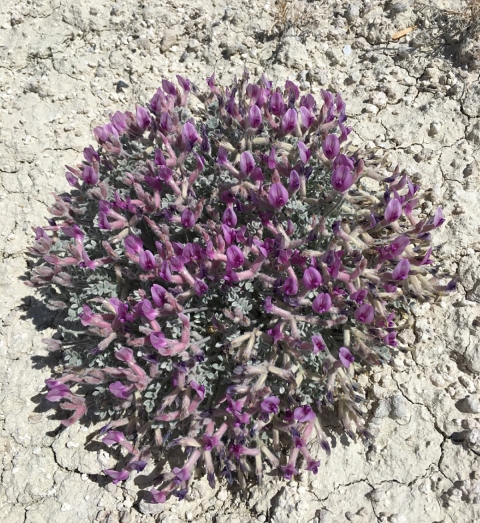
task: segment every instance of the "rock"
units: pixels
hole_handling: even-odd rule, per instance
[[[164,33],[161,42],[160,48],[161,52],[165,53],[167,51],[173,46],[176,44],[178,38],[178,34],[176,29],[167,29]]]
[[[462,405],[465,412],[476,414],[480,414],[480,400],[478,396],[476,395],[471,395],[466,398],[462,401]]]

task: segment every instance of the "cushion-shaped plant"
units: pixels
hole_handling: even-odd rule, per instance
[[[276,88],[264,77],[250,84],[247,73],[226,90],[215,85],[214,76],[207,80],[209,90],[203,94],[189,81],[177,75],[179,87],[166,79],[146,107],[112,115],[108,124],[93,130],[99,146],[85,148],[83,162],[65,173],[72,192],[56,197],[47,226],[36,228],[36,241],[29,251],[43,260],[32,269],[30,284],[49,294],[49,305],[66,311],[57,339],[46,340],[50,350],[62,350],[64,373],[46,381],[48,398],[73,414],[62,423],[68,427],[89,412],[108,422],[100,433],[105,445],[123,447],[119,470],[105,470],[115,483],[127,479],[132,472],[143,470],[150,458],[156,462],[174,446],[186,448],[184,466],[163,471],[151,491],[153,502],[163,502],[171,494],[184,497],[195,471],[204,469],[213,488],[216,475],[243,484],[251,474],[260,482],[265,461],[288,479],[304,468],[316,473],[320,463],[310,444],[316,438],[321,449],[331,451],[321,423],[322,413],[333,411],[350,437],[367,437],[355,371],[390,360],[389,348],[396,346],[395,308],[407,309],[411,300],[426,300],[454,285],[440,286],[431,255],[431,231],[444,222],[441,208],[429,219],[420,220],[415,214],[419,187],[397,168],[387,179],[366,165],[360,152],[348,155],[345,105],[340,95],[321,91],[321,101],[308,94],[301,96],[297,85],[287,80],[284,89]],[[363,176],[375,179],[380,190],[371,192],[357,183]]]

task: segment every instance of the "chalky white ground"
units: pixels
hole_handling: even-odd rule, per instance
[[[433,6],[422,7],[416,0],[326,1],[309,3],[308,27],[280,36],[272,27],[274,6],[262,0],[201,0],[154,2],[95,0],[3,0],[0,6],[0,250],[2,256],[0,314],[0,454],[1,458],[0,519],[8,523],[121,522],[321,522],[472,522],[480,520],[480,417],[480,257],[480,171],[480,53],[474,38],[466,34],[453,55],[451,46],[441,47],[441,31]],[[354,145],[364,145],[417,175],[428,195],[422,210],[427,213],[441,203],[448,223],[435,236],[443,266],[461,279],[458,292],[432,307],[420,305],[413,310],[410,329],[403,331],[402,340],[410,351],[394,355],[393,365],[373,370],[369,376],[369,428],[377,436],[373,448],[339,438],[333,428],[333,454],[328,460],[324,454],[318,476],[303,475],[289,483],[273,478],[242,496],[233,496],[223,485],[211,491],[204,480],[195,484],[192,501],[152,505],[136,501],[139,488],[133,478],[121,486],[107,485],[100,470],[114,463],[101,446],[85,440],[91,429],[78,424],[57,435],[58,421],[41,395],[51,362],[40,340],[53,332],[54,316],[47,314],[19,279],[26,269],[25,248],[32,238],[31,227],[42,223],[52,191],[66,189],[63,165],[79,162],[83,148],[92,142],[91,128],[106,121],[110,112],[129,109],[151,97],[163,74],[172,79],[177,72],[201,83],[214,69],[224,85],[246,65],[254,77],[264,71],[277,85],[290,78],[318,95],[321,87],[344,93]],[[416,24],[418,28],[397,42],[390,41],[393,33]],[[458,9],[461,1],[436,1],[438,8]],[[117,94],[116,85],[120,79],[130,86]]]

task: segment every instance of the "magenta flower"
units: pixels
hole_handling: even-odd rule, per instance
[[[240,171],[246,175],[249,175],[253,170],[255,167],[255,161],[252,155],[249,151],[244,151],[240,156]]]
[[[307,129],[311,127],[315,120],[315,116],[312,113],[307,107],[303,106],[301,107],[300,108],[300,113],[303,126],[307,128]]]
[[[147,110],[143,107],[139,106],[137,109],[136,114],[136,120],[137,124],[143,131],[147,129],[151,123],[151,119]]]
[[[438,227],[442,225],[445,221],[445,220],[442,209],[441,207],[438,207],[434,216],[433,223],[435,227]]]
[[[288,277],[285,281],[283,289],[285,294],[289,296],[294,295],[296,295],[298,291],[298,284],[296,280],[292,277]]]
[[[302,142],[300,140],[297,144],[299,151],[300,158],[303,163],[307,163],[311,157],[311,153],[310,149]]]
[[[122,348],[114,353],[114,356],[119,360],[127,363],[128,364],[134,363],[133,351],[130,349],[126,347],[122,347]]]
[[[196,142],[199,140],[199,136],[193,124],[189,122],[186,122],[183,127],[182,132],[182,136],[185,144],[188,150],[191,151]]]
[[[249,114],[249,119],[250,125],[251,127],[256,129],[257,128],[261,125],[262,121],[262,115],[260,110],[258,106],[254,105],[250,107]]]
[[[384,218],[388,223],[392,223],[398,220],[402,214],[402,205],[398,199],[394,198],[388,204],[385,210]]]
[[[332,186],[336,191],[340,192],[344,192],[352,186],[353,182],[353,178],[349,167],[344,165],[340,165],[334,169],[331,179]]]
[[[62,383],[58,383],[50,389],[46,396],[46,399],[51,402],[55,402],[67,396],[70,392],[70,391],[69,387]],[[47,386],[48,388],[48,383]]]
[[[181,218],[182,227],[189,228],[189,229],[193,228],[196,222],[195,215],[190,209],[186,208],[182,211]]]
[[[290,480],[293,476],[298,474],[299,473],[297,469],[291,464],[286,465],[288,466],[281,466],[282,472],[285,479]]]
[[[121,381],[117,381],[109,385],[109,389],[112,394],[113,395],[121,399],[125,400],[129,398],[131,394],[132,390],[132,388],[127,387],[120,382]]]
[[[305,270],[302,278],[303,284],[308,290],[315,290],[318,286],[322,284],[322,278],[318,270],[313,267],[309,267],[309,268]]]
[[[289,198],[287,189],[280,183],[276,183],[272,184],[269,190],[268,196],[268,200],[271,205],[277,209],[282,207],[288,202]]]
[[[280,399],[275,396],[268,396],[262,401],[260,406],[262,411],[265,413],[269,414],[271,413],[275,414],[279,412],[279,409]]]
[[[243,254],[240,248],[236,246],[229,246],[226,252],[227,260],[229,265],[233,268],[237,268],[241,267],[244,263],[245,259]]]
[[[129,472],[125,470],[117,471],[116,471],[112,469],[104,469],[103,472],[108,475],[112,478],[114,484],[118,484],[119,482],[127,480],[129,477]]]
[[[324,154],[329,160],[333,160],[339,154],[340,150],[340,143],[338,137],[334,134],[329,134],[325,139],[322,144],[322,149]]]
[[[203,400],[205,396],[205,386],[197,383],[196,381],[192,380],[190,383],[190,387],[194,390],[196,391],[196,392],[202,401]]]
[[[332,301],[329,293],[320,293],[315,299],[312,304],[312,309],[319,314],[328,312],[332,306]]]
[[[139,264],[141,268],[145,271],[148,271],[155,270],[156,266],[156,262],[155,257],[151,252],[147,250],[148,251],[141,251],[139,254]]]
[[[141,306],[141,314],[150,321],[152,321],[157,317],[158,313],[156,309],[152,307],[152,303],[147,299],[144,299],[140,302]]]
[[[349,368],[350,364],[354,362],[354,356],[350,353],[349,349],[345,347],[341,347],[339,351],[339,358],[341,362],[345,368]]]
[[[283,98],[280,92],[276,91],[271,95],[269,103],[271,112],[276,116],[280,116],[284,113],[285,109],[285,104],[283,100]]]
[[[406,259],[401,259],[395,268],[392,273],[392,278],[395,280],[404,280],[408,277],[410,268],[410,264],[408,260]]]
[[[197,296],[201,296],[205,295],[208,291],[208,285],[202,280],[198,278],[196,278],[194,286],[194,289]]]
[[[365,289],[361,289],[349,295],[350,299],[358,303],[358,304],[362,304],[366,298],[368,294],[368,290]]]
[[[149,339],[151,344],[154,348],[158,350],[164,348],[168,346],[168,343],[163,333],[161,332],[154,332],[149,335]]]
[[[356,320],[362,323],[367,324],[368,324],[372,322],[374,318],[374,311],[373,307],[369,304],[362,304],[361,306],[357,308],[354,314]]]
[[[313,472],[313,474],[317,474],[318,472],[318,468],[320,465],[320,460],[316,460],[310,459],[307,464],[306,470]]]
[[[289,191],[293,193],[297,191],[300,187],[300,178],[298,173],[295,169],[290,172],[289,183]]]
[[[138,237],[134,235],[131,235],[126,237],[124,241],[126,251],[131,254],[137,254],[141,251],[143,250],[143,244],[142,240]]]
[[[237,218],[236,214],[232,208],[231,207],[227,207],[224,212],[222,216],[222,223],[228,226],[229,227],[235,227],[237,224]]]
[[[295,419],[300,422],[305,422],[310,421],[316,418],[316,414],[315,413],[309,405],[305,405],[300,407],[299,407],[294,410],[293,415],[294,419]]]
[[[396,332],[394,331],[392,331],[383,337],[383,342],[385,345],[394,346],[394,347],[398,345],[397,341],[396,340]]]
[[[84,182],[85,183],[89,185],[94,185],[98,184],[99,176],[97,172],[93,167],[89,166],[84,166],[82,174],[82,178]]]
[[[285,112],[282,118],[281,123],[281,129],[284,134],[288,134],[292,132],[296,128],[297,122],[297,113],[295,109],[291,108]]]
[[[150,290],[152,297],[152,299],[156,307],[161,308],[163,308],[165,301],[166,289],[163,287],[157,284],[153,284],[151,290]]]
[[[321,351],[325,351],[326,347],[326,345],[321,335],[315,335],[312,337],[313,347],[313,353],[316,354]]]
[[[110,447],[121,442],[125,439],[125,437],[123,433],[119,431],[109,431],[105,437],[101,441]]]

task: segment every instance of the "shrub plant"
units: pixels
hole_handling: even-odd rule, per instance
[[[183,466],[163,467],[151,491],[153,502],[164,502],[171,494],[183,499],[196,472],[205,472],[212,487],[219,476],[244,486],[250,475],[261,481],[265,465],[289,479],[304,469],[317,473],[320,461],[311,444],[331,452],[322,424],[324,414],[332,410],[348,436],[368,438],[356,373],[389,361],[391,348],[396,346],[395,309],[407,309],[411,300],[429,300],[452,285],[441,286],[432,256],[431,232],[445,221],[440,208],[429,220],[417,217],[419,187],[397,168],[388,178],[367,167],[360,151],[348,155],[345,105],[340,95],[322,91],[320,104],[311,94],[300,95],[298,87],[289,80],[281,90],[264,77],[252,84],[246,74],[229,88],[218,87],[213,76],[207,80],[209,90],[203,94],[188,80],[177,75],[178,85],[165,79],[149,103],[131,112],[112,114],[109,123],[93,130],[98,146],[85,148],[81,165],[66,167],[71,193],[55,196],[48,225],[36,228],[36,240],[29,252],[41,259],[31,270],[30,286],[40,287],[50,306],[65,311],[57,338],[46,340],[49,350],[62,352],[62,371],[47,381],[47,399],[72,414],[61,423],[68,427],[89,413],[106,422],[99,435],[105,445],[120,448],[118,469],[104,471],[117,484],[152,461],[157,464],[177,446],[184,458]],[[378,191],[361,188],[361,177],[376,179]]]

